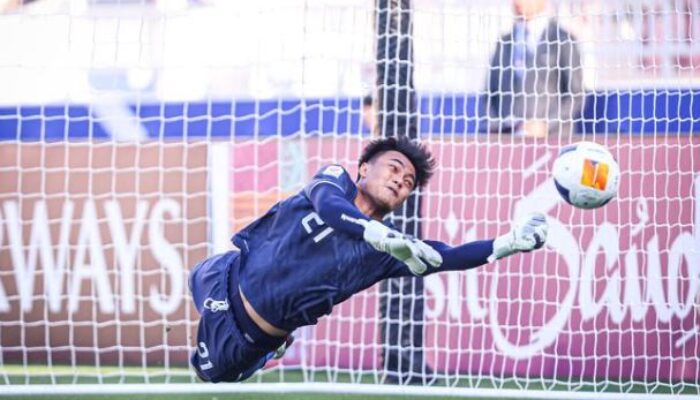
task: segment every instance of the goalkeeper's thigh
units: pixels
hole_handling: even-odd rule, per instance
[[[240,255],[236,252],[229,252],[208,258],[196,266],[190,274],[189,284],[196,307],[201,316],[197,330],[195,349],[191,356],[190,361],[199,378],[208,382],[236,382],[247,378],[257,370],[263,367],[271,350],[254,346],[246,340],[235,318],[228,301],[228,278],[230,268]]]

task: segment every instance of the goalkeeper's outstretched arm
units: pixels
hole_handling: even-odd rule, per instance
[[[546,218],[542,213],[534,212],[529,214],[514,224],[509,232],[492,240],[480,240],[453,247],[438,241],[426,240],[424,243],[430,246],[440,255],[442,262],[439,266],[431,265],[435,268],[426,269],[420,276],[442,271],[471,269],[507,256],[520,252],[527,252],[541,248],[546,240],[548,229]],[[421,254],[414,256],[420,258]],[[415,275],[416,271],[410,270]]]
[[[345,197],[343,191],[335,185],[322,183],[311,188],[307,194],[318,214],[330,227],[357,237],[362,237],[376,249],[388,253],[408,266],[410,273],[414,275],[423,275],[441,271],[470,269],[519,252],[526,252],[541,248],[546,240],[548,227],[545,216],[541,213],[530,213],[513,225],[509,232],[492,240],[480,240],[453,247],[438,241],[409,239],[361,213],[358,208]]]
[[[424,242],[434,248],[442,257],[443,262],[439,269],[430,269],[428,273],[455,270],[464,270],[474,268],[482,265],[488,263],[488,257],[492,254],[494,240],[479,240],[453,247],[439,241],[427,240]]]

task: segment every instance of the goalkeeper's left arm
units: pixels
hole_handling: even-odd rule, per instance
[[[323,221],[334,229],[362,239],[378,251],[386,253],[407,265],[412,274],[421,275],[427,270],[428,266],[437,267],[443,262],[440,256],[432,247],[421,241],[402,234],[377,221],[372,219],[361,213],[358,208],[344,196],[342,191],[337,185],[321,182],[308,188],[306,194],[314,208]]]
[[[441,265],[437,266],[431,264],[434,268],[427,269],[422,275],[443,271],[454,270],[464,270],[473,268],[519,252],[528,252],[542,247],[546,241],[548,229],[546,218],[543,214],[534,212],[526,216],[513,225],[509,232],[492,240],[482,240],[470,242],[459,246],[452,247],[442,242],[429,240],[424,242],[438,252],[442,259]],[[420,258],[418,254],[413,256]]]

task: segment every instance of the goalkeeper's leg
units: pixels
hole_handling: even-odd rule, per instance
[[[235,382],[245,380],[264,365],[274,355],[274,351],[284,342],[285,338],[273,338],[263,334],[246,314],[237,290],[233,290],[234,295],[230,295],[229,286],[238,287],[237,280],[239,253],[229,252],[206,259],[194,268],[190,275],[189,284],[196,307],[201,316],[197,330],[196,349],[189,360],[201,380],[213,382]]]

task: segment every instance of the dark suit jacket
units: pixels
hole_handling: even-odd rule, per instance
[[[522,120],[541,119],[548,121],[550,135],[559,134],[568,135],[572,133],[575,120],[580,116],[584,98],[580,52],[573,36],[560,27],[556,19],[552,19],[540,38],[536,51],[527,53],[525,73],[518,74],[511,65],[513,58],[513,31],[505,35],[498,41],[491,63],[488,80],[487,103],[491,131],[502,132],[511,132]]]

